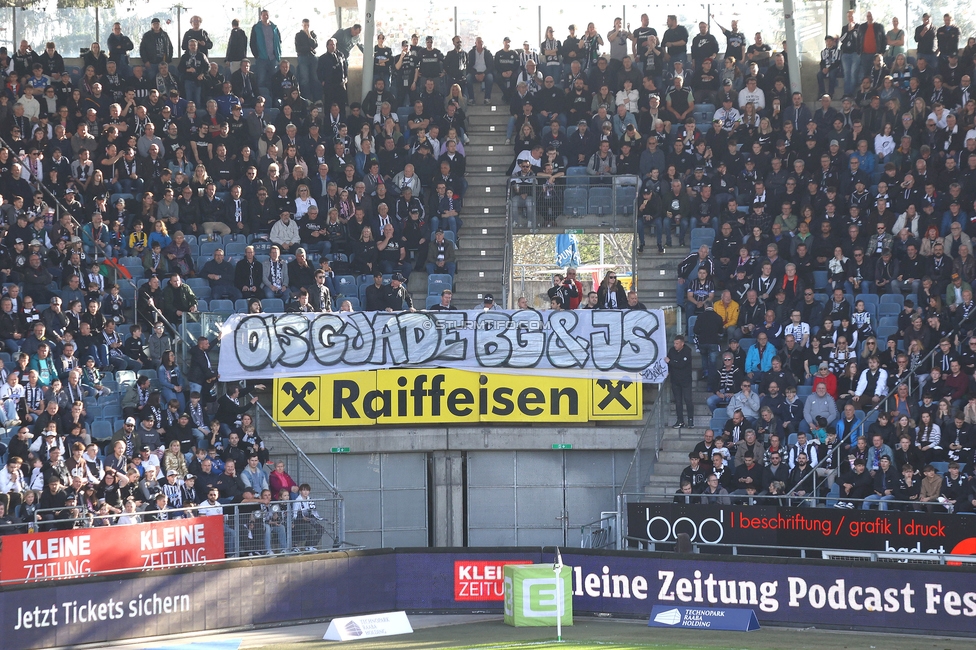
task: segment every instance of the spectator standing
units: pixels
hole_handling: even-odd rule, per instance
[[[240,70],[242,61],[247,57],[248,40],[248,36],[240,26],[239,19],[233,19],[231,24],[232,28],[228,39],[228,43],[225,55],[225,63],[228,67],[232,75]]]
[[[270,80],[278,68],[281,58],[281,36],[277,26],[270,21],[270,13],[265,9],[260,12],[260,20],[252,26],[249,41],[250,52],[254,58],[254,66],[259,88],[269,88]]]
[[[847,11],[847,21],[842,29],[840,39],[840,49],[844,80],[844,94],[852,96],[860,80],[859,76],[861,56],[860,57],[859,26],[855,20],[856,11],[852,9]]]
[[[692,350],[686,345],[684,336],[678,335],[674,338],[672,347],[669,351],[664,361],[668,364],[669,376],[676,415],[676,422],[673,428],[678,429],[686,426],[694,427],[693,383],[692,368]],[[687,423],[685,420],[682,410],[683,405],[687,412]]]
[[[140,43],[140,56],[149,79],[155,79],[161,63],[170,63],[173,58],[174,48],[169,36],[166,32],[162,30],[159,18],[153,18],[151,22],[151,29],[144,34]]]
[[[310,29],[310,21],[306,17],[302,22],[302,29],[295,34],[295,48],[298,59],[298,69],[297,76],[299,85],[304,96],[313,103],[321,98],[321,88],[318,82],[317,73],[317,57],[316,50],[318,46],[318,39],[314,31]]]

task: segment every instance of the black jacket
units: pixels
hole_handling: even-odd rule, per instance
[[[673,347],[669,349],[667,355],[668,360],[669,375],[673,381],[679,382],[683,384],[692,384],[692,368],[693,354],[690,346],[685,344],[679,352]]]

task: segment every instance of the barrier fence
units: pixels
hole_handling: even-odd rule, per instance
[[[502,565],[513,563],[553,563],[553,549],[536,547],[503,549],[391,549],[311,555],[300,558],[268,557],[185,569],[121,575],[109,580],[98,578],[6,588],[0,592],[0,627],[8,647],[51,647],[86,643],[107,645],[128,638],[280,624],[386,611],[461,613],[503,612]],[[574,614],[647,619],[654,605],[751,609],[763,625],[772,624],[971,637],[976,595],[972,585],[976,567],[849,562],[779,558],[749,558],[561,548],[563,563],[570,568]],[[262,597],[245,597],[260,590]]]
[[[583,173],[552,180],[534,178],[523,181],[513,180],[509,185],[509,221],[516,227],[534,231],[554,227],[559,217],[575,218],[595,216],[601,219],[600,226],[615,232],[622,229],[629,232],[635,225],[638,177],[627,175],[593,178],[587,176]],[[582,168],[573,168],[569,171],[576,171]],[[566,221],[569,226],[573,221]]]
[[[341,498],[318,498],[303,501],[293,500],[209,505],[208,501],[194,507],[166,508],[160,512],[143,508],[122,513],[94,514],[81,507],[39,509],[34,512],[34,520],[0,526],[4,542],[0,554],[0,585],[9,586],[24,583],[106,576],[135,571],[151,571],[225,562],[249,557],[353,550],[361,547],[343,544],[338,534],[342,508]]]

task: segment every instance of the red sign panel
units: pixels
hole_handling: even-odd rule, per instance
[[[0,553],[0,580],[28,582],[75,578],[106,571],[141,571],[188,566],[224,557],[224,530],[222,517],[205,516],[161,522],[5,536]]]
[[[504,583],[503,566],[508,565],[532,564],[530,560],[510,560],[488,561],[467,560],[454,562],[454,601],[504,601],[503,587]]]

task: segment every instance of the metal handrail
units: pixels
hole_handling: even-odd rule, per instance
[[[248,524],[246,517],[254,512],[240,513],[241,505],[253,505],[256,501],[249,504],[219,504],[223,511],[222,517],[225,527],[229,526],[233,532],[234,538],[229,544],[225,538],[225,548],[230,548],[232,554],[224,557],[195,562],[196,565],[222,564],[248,558],[252,555],[268,555],[272,550],[257,547],[241,548],[242,525]],[[70,524],[72,528],[90,529],[94,521],[103,519],[114,521],[127,514],[142,517],[148,514],[143,509],[134,513],[124,513],[105,515],[85,514],[77,518],[50,519],[39,522],[22,522],[0,528],[21,528],[27,526],[31,533],[36,533],[39,525],[56,526]],[[345,529],[340,526],[332,530],[326,526],[322,534],[332,538],[332,545],[324,544],[310,549],[285,546],[277,551],[282,554],[330,553],[365,549],[360,545],[347,544],[341,537],[333,537],[332,531]],[[278,505],[283,513],[282,524],[286,531],[285,542],[294,542],[295,520],[292,509],[296,501],[272,501],[269,505]],[[172,519],[178,514],[185,520],[211,515],[199,515],[200,508],[216,507],[204,502],[200,505],[163,511]],[[89,577],[134,572],[142,568],[124,567],[89,573],[79,577]],[[342,498],[329,498],[309,499],[314,504],[334,504]],[[37,509],[34,514],[56,513],[67,508]],[[23,584],[25,580],[3,580],[0,575],[0,585]],[[25,582],[41,582],[49,579],[37,578]],[[328,512],[325,508],[316,508],[316,512]],[[57,577],[49,580],[62,580],[70,578]],[[111,523],[108,527],[128,524]],[[323,518],[322,523],[329,523],[329,518]],[[261,540],[253,540],[256,545]],[[340,517],[343,511],[339,508]],[[169,567],[158,567],[162,570]]]
[[[905,562],[937,560],[939,565],[956,564],[976,564],[975,556],[929,553],[910,553],[868,552],[856,550],[793,546],[788,547],[763,545],[720,543],[708,544],[692,541],[693,553],[701,553],[701,549],[730,549],[733,556],[739,554],[739,549],[762,551],[774,551],[775,556],[781,556],[785,553],[798,552],[800,559],[847,561],[847,559],[824,557],[823,554],[835,554],[839,556],[865,556],[873,561],[888,559]],[[673,546],[676,541],[655,542],[626,535],[622,537],[625,543],[633,543],[638,550],[655,551],[658,544]],[[760,553],[753,553],[750,555],[763,555]],[[634,547],[626,546],[623,550]]]
[[[668,378],[658,386],[658,394],[653,406],[642,427],[630,463],[622,481],[620,494],[624,494],[631,475],[635,470],[643,474],[639,466],[641,452],[644,447],[645,438],[649,435],[656,435],[654,461],[658,460],[664,433],[664,428],[661,424],[663,411],[667,400],[665,396],[666,388],[669,384]],[[657,431],[652,434],[651,429],[653,425],[657,425]]]
[[[514,272],[514,243],[511,194],[510,191],[506,193],[506,206],[505,245],[503,255],[502,286],[502,294],[505,307],[511,309],[513,306],[513,299],[512,290],[514,282],[512,276]]]
[[[614,526],[618,519],[616,512],[606,514],[599,519],[580,526],[581,537],[580,548],[603,548],[616,546],[614,530]]]
[[[76,228],[78,228],[80,234],[81,225],[70,211],[47,186],[41,178],[35,179],[36,186],[41,189],[44,193],[52,199],[59,211],[59,217],[63,214],[67,213],[71,216]],[[23,157],[10,146],[4,138],[0,137],[0,145],[10,150],[18,162],[26,169],[26,163]],[[26,203],[28,197],[23,197]]]
[[[882,400],[869,411],[865,415],[854,429],[858,436],[862,434],[866,423],[869,418],[886,404],[888,395],[884,400]],[[902,385],[912,380],[914,376],[914,372],[909,372],[906,376],[902,378],[893,386],[892,391],[896,391]],[[931,350],[920,360],[919,365],[924,365],[934,354],[939,349],[937,345]],[[836,455],[835,466],[840,467],[840,452],[843,445],[838,445],[832,455]],[[818,458],[817,462],[810,467],[815,470],[823,463],[827,460],[826,456],[823,458]],[[787,495],[792,495],[795,487],[787,492]],[[957,330],[953,330],[950,335],[957,335]],[[815,487],[817,482],[815,477]]]
[[[290,446],[293,453],[310,467],[318,479],[331,490],[333,497],[341,501],[343,498],[334,484],[318,468],[308,457],[305,453],[290,436],[277,422],[272,415],[260,402],[256,402],[255,407],[266,416],[283,440]]]
[[[671,504],[685,506],[722,505],[724,504],[709,504],[698,502],[681,502],[680,497],[686,496],[692,499],[700,499],[704,496],[726,498],[732,501],[739,500],[746,500],[752,502],[744,504],[730,504],[744,506],[761,506],[771,500],[776,505],[784,505],[783,501],[800,503],[813,502],[814,505],[801,507],[816,509],[834,509],[833,506],[819,505],[828,501],[848,502],[860,504],[869,503],[875,505],[882,503],[887,505],[922,507],[929,505],[937,507],[944,507],[944,503],[936,502],[907,501],[891,499],[883,501],[869,498],[849,498],[842,495],[833,496],[801,495],[803,496],[786,494],[778,495],[763,494],[747,495],[735,495],[731,492],[721,495],[705,495],[701,493],[694,493],[687,495],[677,493],[669,495],[653,495],[647,496],[636,493],[626,493],[639,497],[635,503]],[[937,514],[952,514],[946,512]]]

